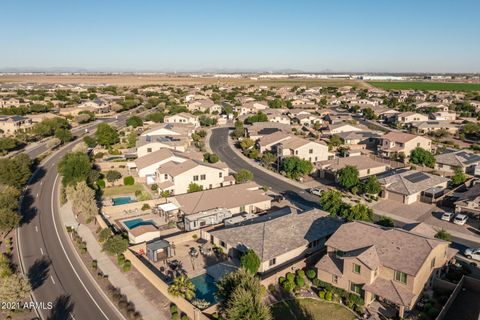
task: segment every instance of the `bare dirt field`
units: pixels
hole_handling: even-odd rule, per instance
[[[164,84],[171,85],[230,85],[247,86],[251,85],[275,87],[286,86],[305,86],[309,87],[320,86],[330,86],[334,87],[349,86],[367,88],[368,84],[362,81],[342,79],[303,79],[299,78],[279,79],[261,79],[257,80],[249,78],[228,78],[206,77],[175,76],[161,75],[137,75],[133,74],[123,75],[48,75],[42,74],[40,75],[6,75],[0,76],[0,83],[25,83],[48,84],[81,84],[127,86],[135,86],[158,85]]]

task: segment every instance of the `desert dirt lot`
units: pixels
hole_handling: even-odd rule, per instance
[[[172,85],[211,85],[215,84],[220,85],[230,85],[247,86],[251,85],[280,87],[281,86],[300,86],[304,85],[308,87],[319,86],[326,86],[339,87],[343,86],[368,87],[367,83],[363,81],[340,79],[262,79],[256,80],[248,78],[228,78],[206,77],[192,77],[184,75],[180,76],[154,75],[139,75],[135,74],[117,75],[42,75],[6,75],[0,76],[0,83],[25,83],[48,84],[86,84],[99,85],[104,84],[120,86],[134,86],[157,85],[163,84]]]

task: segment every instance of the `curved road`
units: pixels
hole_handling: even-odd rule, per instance
[[[22,269],[28,276],[32,284],[34,301],[40,306],[37,311],[41,319],[62,320],[70,319],[78,320],[125,319],[106,296],[95,281],[79,258],[62,228],[65,228],[59,217],[57,202],[58,197],[56,187],[60,180],[57,175],[57,163],[66,154],[81,140],[78,139],[55,153],[47,159],[37,168],[24,191],[23,199],[21,203],[22,225],[17,231],[19,259]],[[118,114],[118,119],[111,118],[99,120],[73,132],[81,135],[87,127],[91,132],[99,122],[122,123],[134,110]],[[33,159],[46,150],[46,146],[41,144],[25,152]],[[54,308],[49,308],[48,303],[52,303]]]
[[[320,208],[319,201],[319,197],[311,194],[306,191],[280,179],[273,174],[267,173],[259,169],[237,155],[232,149],[228,142],[229,132],[229,128],[221,127],[212,130],[209,143],[212,151],[218,155],[222,161],[226,163],[230,168],[236,171],[242,169],[246,169],[252,172],[254,176],[254,181],[263,186],[268,186],[274,191],[279,193],[296,205],[304,209],[315,208]]]

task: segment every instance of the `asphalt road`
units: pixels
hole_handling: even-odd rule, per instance
[[[257,168],[244,159],[240,157],[233,151],[228,143],[228,138],[229,128],[217,128],[212,130],[212,132],[209,143],[213,152],[219,155],[220,159],[224,162],[231,168],[236,171],[243,168],[251,171],[254,175],[254,181],[263,186],[268,186],[274,191],[283,195],[294,204],[306,209],[311,208],[320,208],[319,203],[319,197],[313,195],[300,188],[294,186],[280,179]],[[480,242],[474,242],[452,236],[452,246],[462,252],[468,247],[478,247]],[[396,223],[397,227],[402,227],[402,223]]]
[[[225,162],[229,167],[235,171],[242,169],[247,169],[253,173],[255,182],[262,186],[268,186],[272,190],[283,195],[283,196],[294,204],[304,209],[316,208],[320,208],[319,201],[319,197],[309,193],[303,189],[294,186],[270,174],[264,172],[238,156],[231,148],[228,143],[229,128],[217,128],[212,130],[212,133],[210,137],[210,146],[213,152],[217,154],[223,162]]]
[[[45,307],[36,308],[41,319],[63,320],[69,319],[84,320],[125,319],[108,299],[95,281],[91,276],[83,263],[78,257],[64,231],[64,227],[58,215],[56,186],[61,182],[57,175],[57,164],[61,158],[71,150],[75,144],[82,139],[76,141],[59,150],[46,160],[37,168],[25,190],[21,206],[23,221],[17,232],[20,262],[23,271],[28,275],[33,287],[33,297],[36,303]],[[118,119],[114,118],[103,119],[73,131],[75,135],[84,135],[87,127],[91,133],[99,122],[122,123],[133,112],[126,112],[118,115]],[[48,149],[44,143],[25,151],[32,159]],[[53,302],[53,308],[48,308],[48,302]]]

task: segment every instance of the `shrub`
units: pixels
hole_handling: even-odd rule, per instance
[[[295,287],[295,283],[292,281],[284,281],[282,285],[283,289],[287,292],[292,292]]]
[[[186,315],[182,315],[181,320],[189,320],[188,316]]]
[[[171,314],[171,320],[179,320],[179,314],[176,312],[175,312]]]
[[[147,203],[143,204],[143,205],[141,209],[143,211],[147,210],[151,208],[149,204]]]
[[[295,275],[292,273],[288,272],[286,275],[286,279],[290,282],[294,282]]]
[[[130,260],[126,260],[123,265],[122,268],[123,272],[127,272],[130,271],[131,267],[131,263]]]
[[[321,290],[318,294],[320,299],[325,299],[325,291]]]
[[[117,262],[119,265],[123,265],[125,262],[125,258],[124,254],[119,254],[117,257]]]
[[[279,276],[278,282],[280,285],[286,280],[285,277],[281,276],[280,278]]]
[[[305,284],[305,282],[304,277],[302,277],[298,275],[295,278],[295,283],[298,288],[302,288]]]
[[[297,276],[302,277],[302,279],[305,275],[305,274],[304,270],[300,269],[299,268],[296,272]]]
[[[309,269],[306,274],[308,279],[312,280],[316,277],[316,273],[315,270],[311,269]]]
[[[171,304],[170,307],[170,312],[171,314],[179,312],[178,311],[178,309],[176,305],[175,304]]]
[[[157,191],[158,189],[158,185],[156,184],[152,184],[151,187],[152,192],[153,191]]]
[[[91,265],[93,269],[97,269],[98,265],[97,260],[93,260],[91,264]]]
[[[124,183],[124,185],[134,185],[135,181],[133,177],[131,176],[126,176],[128,177],[124,177],[123,181]]]
[[[100,189],[104,189],[106,185],[105,181],[102,179],[98,179],[96,183],[97,183],[97,185]]]
[[[332,293],[331,291],[327,291],[325,294],[325,299],[328,301],[332,301]]]

